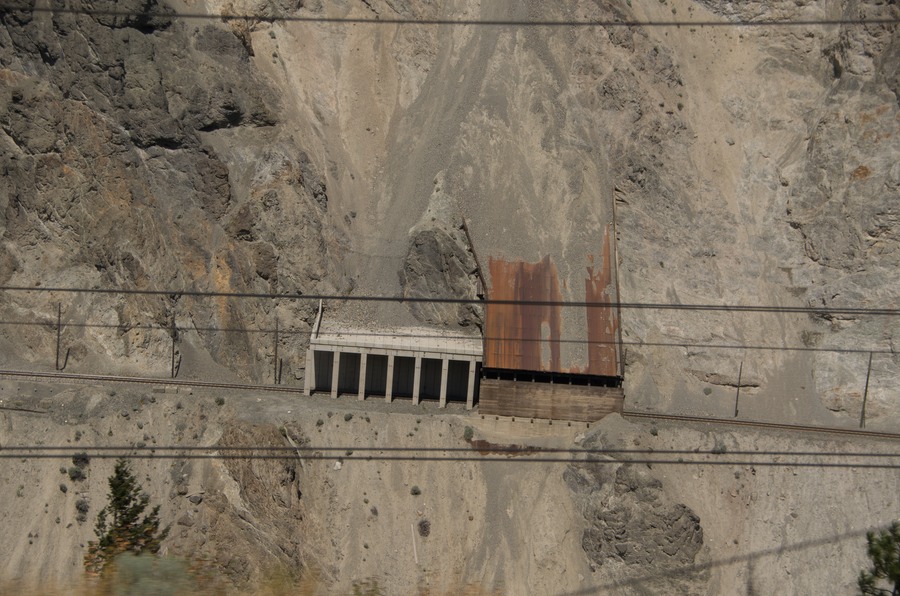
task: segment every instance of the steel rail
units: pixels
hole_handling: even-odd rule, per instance
[[[685,422],[706,423],[741,426],[747,427],[785,430],[795,432],[808,432],[838,434],[871,438],[880,438],[892,440],[900,440],[900,433],[834,427],[801,425],[753,420],[726,419],[722,418],[670,414],[632,411],[623,411],[622,416],[628,418],[641,418],[658,419]]]
[[[175,379],[71,373],[7,370],[0,370],[0,378],[9,378],[38,380],[92,382],[107,382],[167,386],[178,386],[297,394],[303,394],[303,387],[213,382]],[[900,441],[900,433],[821,426],[802,425],[751,420],[741,420],[625,410],[621,415],[626,418],[658,419],[682,422],[726,425],[783,430],[797,432],[825,433]]]
[[[0,378],[11,378],[41,380],[67,380],[85,382],[108,382],[168,386],[178,386],[227,389],[302,394],[304,389],[299,386],[284,386],[213,382],[181,379],[142,377],[91,374],[8,370],[0,370]]]

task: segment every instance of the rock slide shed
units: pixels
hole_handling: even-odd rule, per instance
[[[549,256],[535,263],[490,258],[489,262],[490,284],[486,314],[484,345],[484,363],[480,388],[480,411],[484,414],[584,421],[595,421],[612,412],[622,412],[623,401],[620,339],[618,326],[617,295],[610,243],[609,227],[604,230],[602,250],[599,260],[588,255],[583,295],[576,287],[567,292],[569,300],[564,299],[556,266]]]

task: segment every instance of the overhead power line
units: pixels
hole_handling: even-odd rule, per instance
[[[279,15],[256,13],[235,14],[165,11],[131,11],[123,10],[62,7],[64,8],[7,5],[0,7],[0,13],[28,12],[146,19],[221,20],[225,21],[242,20],[265,22],[291,22],[348,25],[448,26],[503,27],[517,28],[528,27],[545,27],[549,28],[568,27],[588,28],[637,27],[781,27],[889,25],[900,22],[900,17],[885,17],[865,19],[840,18],[836,19],[819,18],[813,19],[777,19],[753,21],[721,20],[656,20],[570,19],[552,20],[441,18],[376,17],[370,18],[341,16],[333,17],[318,15]]]
[[[689,341],[653,342],[637,340],[596,340],[583,338],[515,337],[503,337],[487,335],[432,335],[421,333],[399,333],[354,331],[345,333],[340,331],[319,331],[318,338],[337,339],[347,336],[381,339],[401,339],[478,340],[521,344],[530,343],[576,345],[602,345],[632,347],[692,348],[726,350],[813,352],[857,354],[895,354],[891,348],[881,348],[794,346],[786,346],[728,343],[696,342]],[[211,325],[193,325],[186,327],[168,324],[127,324],[76,322],[63,322],[61,329],[107,329],[125,333],[133,331],[153,331],[167,333],[175,332],[222,333],[270,335],[277,332],[281,336],[312,336],[314,331],[268,327],[226,327]],[[56,320],[38,318],[29,320],[0,320],[0,326],[25,327],[56,327]]]
[[[695,304],[647,303],[604,301],[570,301],[477,299],[437,297],[374,296],[356,295],[281,293],[230,292],[215,291],[100,288],[0,286],[0,291],[11,292],[67,293],[80,294],[168,296],[174,298],[185,297],[255,299],[313,300],[318,301],[432,304],[519,306],[534,306],[631,309],[642,310],[708,311],[766,313],[860,316],[900,316],[899,308],[828,307],[813,307],[761,305]]]
[[[138,451],[209,452],[229,452],[240,454],[259,452],[278,454],[332,452],[344,458],[347,451],[367,453],[404,453],[447,454],[460,453],[469,454],[480,449],[477,442],[471,446],[461,447],[395,446],[346,446],[304,445],[289,446],[255,445],[249,446],[215,445],[208,446],[148,445],[141,447],[126,445],[89,446],[81,448],[70,445],[6,445],[2,449],[25,451],[36,453],[51,452],[74,455],[90,451],[94,453],[117,453]],[[720,455],[726,452],[713,449],[594,448],[492,445],[483,448],[485,452],[515,456],[539,454],[560,454],[597,456],[604,455],[688,455],[697,456]],[[818,451],[762,450],[727,450],[728,455],[763,457],[803,456],[812,457],[846,457],[900,458],[900,453],[838,451],[832,452]]]
[[[352,462],[488,462],[591,464],[616,465],[626,464],[739,466],[762,467],[878,469],[900,469],[900,461],[865,461],[869,458],[897,459],[900,454],[892,453],[757,452],[741,451],[730,453],[711,451],[595,450],[489,447],[480,455],[476,446],[464,448],[394,447],[266,447],[262,446],[240,447],[213,446],[205,447],[150,446],[138,447],[117,446],[105,447],[8,446],[0,450],[0,459],[67,459],[75,456],[93,459],[106,459],[263,460],[318,460]],[[783,459],[796,457],[807,458],[854,458],[854,461],[811,461],[804,459]]]

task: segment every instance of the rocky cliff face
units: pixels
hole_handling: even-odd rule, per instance
[[[340,228],[322,226],[329,200],[321,171],[279,122],[284,101],[253,65],[247,48],[228,27],[219,22],[23,11],[5,11],[0,54],[3,80],[0,157],[3,179],[0,207],[4,284],[24,286],[274,292],[333,291],[341,286],[330,251],[345,242]],[[309,305],[197,300],[178,296],[84,296],[6,293],[3,298],[4,318],[31,322],[48,320],[58,300],[64,309],[71,368],[105,367],[159,373],[168,367],[168,332],[141,329],[148,325],[186,328],[184,351],[194,347],[242,375],[258,376],[272,350],[259,341],[259,334],[231,333],[215,329],[271,328],[277,315],[295,330],[308,329]],[[42,328],[19,327],[5,334],[21,342],[15,357],[41,363],[53,350]],[[73,5],[74,9],[165,12],[170,9],[152,2]]]
[[[623,297],[648,302],[719,303],[827,307],[891,307],[896,286],[898,245],[890,236],[896,222],[897,188],[897,37],[892,27],[851,24],[832,27],[708,29],[648,33],[667,49],[677,73],[677,100],[658,98],[683,134],[665,134],[660,147],[649,130],[628,146],[623,170],[615,182]],[[858,417],[866,381],[867,355],[817,351],[824,348],[847,347],[888,351],[874,356],[869,395],[872,417],[896,425],[898,411],[888,392],[898,372],[893,346],[898,324],[893,317],[710,313],[624,313],[623,327],[630,338],[688,346],[630,350],[631,392],[649,405],[685,398],[680,407],[726,413],[722,398],[733,393],[743,361],[742,383],[750,386],[745,414],[825,420]],[[896,15],[896,7],[860,2],[822,4],[709,2],[688,7],[688,16],[740,20],[793,19],[861,19]],[[807,348],[811,351],[714,350],[691,343]]]
[[[490,270],[476,271],[476,261],[552,262],[563,300],[577,300],[603,250],[604,231],[616,227],[619,296],[627,302],[838,307],[892,307],[897,288],[898,40],[891,25],[859,25],[853,20],[896,17],[897,6],[853,0],[838,3],[622,2],[529,3],[456,1],[437,4],[374,1],[210,4],[191,9],[247,16],[225,22],[167,17],[168,5],[137,3],[117,9],[154,9],[154,18],[6,11],[3,18],[3,278],[7,284],[288,292],[347,291],[362,295],[475,297],[480,273],[490,290]],[[729,413],[740,380],[747,415],[838,422],[859,417],[869,354],[833,352],[832,348],[874,349],[867,416],[876,425],[899,416],[888,389],[898,380],[894,317],[626,310],[622,312],[626,389],[635,406],[719,414]],[[202,329],[180,335],[185,371],[199,367],[200,353],[246,377],[264,379],[273,351],[269,335],[202,331],[209,328],[271,329],[277,316],[289,332],[281,347],[288,371],[298,375],[312,305],[162,297],[98,298],[8,294],[4,299],[9,317],[46,320],[61,300],[71,322],[98,320],[112,328],[70,329],[72,367],[110,359],[119,367],[166,369],[167,332],[139,330],[146,323]],[[845,19],[846,25],[722,27],[458,27],[264,20],[290,13],[308,17],[553,20],[742,21]],[[437,324],[479,329],[479,313],[455,306],[332,305],[332,315],[358,325]],[[48,329],[24,327],[25,359],[46,362],[54,337]],[[562,309],[561,338],[582,337],[584,321],[577,309]],[[577,346],[563,345],[562,361],[581,364]],[[437,202],[448,206],[444,220],[430,214]]]

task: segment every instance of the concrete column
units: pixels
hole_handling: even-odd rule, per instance
[[[341,351],[336,350],[332,353],[334,354],[333,361],[332,381],[331,386],[331,398],[337,398],[338,394],[339,371],[340,365],[340,361]]]
[[[385,399],[389,404],[392,400],[393,380],[394,376],[394,357],[393,353],[388,355],[387,369],[386,392]]]
[[[413,404],[418,406],[420,399],[420,391],[421,369],[421,356],[416,354],[415,359],[414,375],[413,398]]]
[[[314,365],[315,359],[314,355],[315,353],[311,345],[307,351],[306,358],[306,366],[304,376],[304,393],[306,396],[310,396],[312,390],[316,387],[314,386],[315,380],[315,370]]]
[[[358,388],[358,400],[364,400],[365,398],[366,371],[367,367],[367,352],[361,352],[360,357],[359,385]]]
[[[467,410],[471,410],[474,405],[475,377],[476,366],[477,364],[475,360],[470,360],[469,363],[468,379],[467,392],[467,397],[466,406]]]
[[[449,360],[446,358],[442,358],[442,363],[440,387],[440,396],[439,407],[442,408],[446,407],[447,395],[448,376]]]

